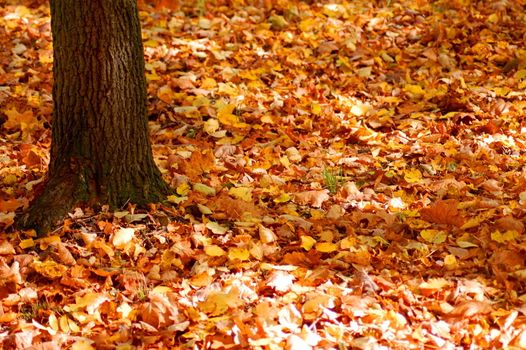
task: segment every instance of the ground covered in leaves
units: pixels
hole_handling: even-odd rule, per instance
[[[47,238],[36,238],[33,233],[14,230],[13,219],[28,206],[45,173],[50,141],[52,66],[49,10],[44,1],[9,1],[0,8],[0,342],[4,348],[72,349],[191,348],[318,349],[526,348],[526,239],[524,223],[526,202],[525,111],[526,66],[524,1],[416,0],[325,2],[265,1],[249,3],[219,0],[182,5],[142,3],[141,12],[149,89],[149,117],[156,161],[177,193],[144,211],[130,205],[119,210],[78,208]]]

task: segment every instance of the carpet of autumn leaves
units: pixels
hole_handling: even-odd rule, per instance
[[[387,349],[526,348],[526,166],[526,65],[524,0],[418,0],[313,2],[279,1],[213,1],[140,3],[149,88],[149,115],[155,159],[176,193],[146,210],[129,205],[118,210],[78,208],[49,237],[37,238],[32,231],[17,231],[12,223],[33,197],[45,174],[50,142],[52,63],[49,11],[45,1],[6,1],[0,10],[0,335],[3,349],[253,348],[258,349]]]

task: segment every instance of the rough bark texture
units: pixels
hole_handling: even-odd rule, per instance
[[[37,198],[21,221],[23,226],[46,230],[62,217],[78,202],[109,204],[114,207],[123,205],[128,201],[142,205],[161,200],[169,190],[153,160],[149,138],[146,113],[146,87],[142,41],[136,0],[51,0],[51,16],[54,53],[54,85],[53,89],[54,107],[52,127],[52,142],[47,184],[42,194]]]

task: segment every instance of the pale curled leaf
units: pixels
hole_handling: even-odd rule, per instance
[[[131,228],[121,228],[115,232],[113,236],[112,241],[113,245],[118,249],[124,249],[130,244],[133,239],[135,235],[135,229]]]
[[[303,205],[309,205],[316,208],[320,208],[324,202],[330,198],[328,189],[322,190],[316,190],[300,192],[294,194],[294,199],[298,204]]]

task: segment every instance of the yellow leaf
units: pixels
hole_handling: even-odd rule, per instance
[[[458,246],[458,247],[463,248],[469,248],[478,247],[478,245],[469,241],[465,240],[457,239],[456,242]]]
[[[52,63],[53,61],[53,54],[52,50],[39,50],[39,59],[40,63],[45,64]]]
[[[218,107],[217,116],[219,118],[223,116],[231,115],[235,109],[236,106],[235,105],[230,103],[231,104],[226,104]]]
[[[230,248],[228,254],[228,258],[231,260],[236,260],[244,261],[248,260],[250,256],[250,252],[247,249],[243,248]]]
[[[70,330],[69,325],[69,320],[67,316],[68,315],[62,315],[59,320],[59,324],[62,331],[66,333],[69,333]]]
[[[444,259],[444,265],[446,268],[446,269],[450,270],[458,268],[458,262],[455,256],[451,254],[448,254]]]
[[[444,243],[447,238],[447,233],[444,231],[437,230],[433,229],[425,229],[420,232],[421,237],[426,241],[430,243],[437,244]]]
[[[357,245],[356,239],[355,238],[347,237],[340,241],[340,245],[341,249],[348,249]]]
[[[211,89],[217,87],[217,82],[212,78],[208,78],[210,77],[203,79],[202,83],[201,84],[201,88],[204,89]]]
[[[229,96],[237,96],[239,95],[239,91],[235,84],[231,83],[219,83],[217,92],[220,94],[224,94],[223,93]]]
[[[219,108],[217,114],[217,118],[223,125],[232,126],[240,128],[245,128],[249,126],[249,125],[240,121],[238,116],[237,116],[231,113],[235,110],[235,104],[228,104]]]
[[[270,124],[274,124],[275,122],[272,116],[268,115],[265,115],[261,117],[261,122],[264,123]]]
[[[310,211],[311,219],[314,220],[318,220],[322,219],[326,217],[326,212],[322,210],[316,209],[311,209]]]
[[[347,57],[343,56],[338,56],[338,62],[337,62],[339,67],[342,66],[343,66],[348,69],[352,69],[354,68],[353,65]]]
[[[206,224],[206,228],[207,228],[213,232],[211,233],[218,234],[223,234],[227,232],[228,228],[221,225],[216,222],[213,222],[211,221]]]
[[[312,237],[303,235],[302,237],[301,235],[301,247],[306,250],[308,251],[313,247],[316,242],[317,241],[313,238]]]
[[[203,129],[207,134],[212,135],[217,131],[218,131],[220,127],[219,122],[217,119],[211,118],[206,121],[203,126]]]
[[[322,10],[322,13],[327,16],[333,18],[339,18],[347,15],[347,8],[343,5],[341,4],[331,3],[329,4],[325,4]]]
[[[199,183],[195,183],[193,186],[193,190],[198,192],[207,196],[213,196],[217,193],[216,192],[215,188],[208,186],[204,184]]]
[[[148,81],[156,81],[161,79],[161,77],[156,73],[155,69],[152,69],[150,73],[148,72],[145,74]]]
[[[483,212],[475,217],[471,218],[463,224],[460,228],[464,230],[475,227],[480,226],[481,223],[491,218],[495,215],[495,210],[491,209]]]
[[[317,251],[324,253],[329,253],[338,250],[338,245],[333,243],[327,242],[319,242],[321,243],[316,243],[315,247]]]
[[[218,316],[224,314],[228,311],[229,307],[229,295],[224,293],[217,293],[209,295],[207,299],[203,302],[199,303],[199,309],[203,312],[211,316]]]
[[[185,183],[181,183],[176,189],[176,193],[181,196],[185,196],[189,193],[190,189],[190,187],[188,183],[184,182]]]
[[[275,198],[274,201],[276,203],[283,203],[287,202],[291,200],[291,196],[287,193],[282,193],[279,197]]]
[[[89,343],[92,343],[86,340],[77,340],[76,342],[72,344],[71,349],[72,350],[95,350],[95,348]]]
[[[318,104],[313,102],[311,105],[311,111],[314,115],[318,115],[317,116],[321,114],[322,110],[321,106]]]
[[[205,247],[205,253],[209,256],[216,257],[225,255],[226,253],[222,248],[216,245],[210,245]]]
[[[239,77],[250,80],[255,80],[259,79],[259,76],[264,72],[259,69],[255,69],[253,70],[249,70],[241,71],[238,75]]]
[[[285,19],[283,16],[277,15],[271,15],[269,18],[269,22],[270,22],[272,29],[282,30],[283,29],[289,24]]]
[[[247,187],[233,187],[229,189],[229,195],[230,195],[238,199],[245,201],[252,201],[252,190],[254,189]]]
[[[519,233],[513,230],[509,230],[504,232],[496,231],[492,232],[491,235],[491,239],[497,242],[502,243],[509,241],[515,240],[519,237]]]
[[[290,161],[287,156],[283,156],[282,158],[281,156],[279,160],[280,162],[284,167],[288,169],[288,167],[289,169],[291,164]]]
[[[510,94],[511,89],[507,87],[495,87],[494,90],[495,93],[499,96],[505,97],[509,92]]]
[[[59,329],[59,325],[58,320],[55,314],[53,313],[51,313],[48,319],[48,321],[50,328],[56,331],[60,330]]]
[[[357,70],[356,72],[359,77],[366,78],[371,76],[372,72],[372,67],[365,67]]]
[[[188,197],[184,196],[180,197],[176,195],[171,195],[167,196],[167,201],[174,204],[178,204],[188,199]]]
[[[160,294],[164,294],[168,293],[172,291],[172,288],[171,288],[167,286],[159,285],[161,286],[156,286],[156,287],[152,289],[152,293],[153,292]],[[128,306],[129,308],[129,305]]]
[[[159,44],[156,40],[152,39],[150,39],[146,41],[142,44],[146,47],[150,47],[154,48],[158,46]]]
[[[298,26],[301,31],[304,32],[308,32],[312,30],[317,24],[317,21],[313,18],[312,17],[302,20]]]
[[[407,84],[406,86],[405,84],[404,90],[412,95],[420,96],[425,94],[425,93],[424,89],[420,86],[419,85]]]
[[[451,286],[449,285],[452,284],[445,279],[443,278],[434,278],[422,283],[419,286],[420,291],[421,289],[422,294],[426,296],[441,290],[445,287]]]
[[[521,80],[525,78],[526,78],[526,69],[522,69],[518,70],[515,74],[516,75],[514,75],[517,80]]]
[[[422,173],[417,169],[406,169],[408,170],[404,170],[404,179],[409,183],[417,183],[421,181],[422,177]]]
[[[353,104],[350,110],[351,113],[356,116],[362,116],[372,109],[373,108],[369,105],[365,104],[355,104],[354,106]]]
[[[472,218],[471,218],[467,221],[461,226],[461,229],[465,230],[471,228],[479,226],[481,222],[485,221],[486,219],[485,217],[481,216],[477,216]]]
[[[207,271],[198,274],[194,276],[190,279],[190,284],[191,284],[195,287],[204,287],[211,284],[213,280],[213,277],[209,275]]]
[[[28,110],[22,113],[19,112],[14,108],[8,110],[4,110],[5,115],[7,116],[7,120],[3,126],[8,129],[17,130],[25,130],[29,128],[34,126],[38,126],[38,121],[33,114],[32,110]]]
[[[309,319],[311,319],[318,316],[325,308],[330,307],[331,303],[331,298],[329,295],[319,294],[315,294],[313,295],[307,296],[307,300],[304,303],[302,307],[303,315]]]
[[[385,52],[382,52],[380,55],[382,59],[386,62],[392,63],[396,61],[390,56],[390,55]]]
[[[488,16],[487,21],[490,23],[498,23],[499,19],[499,17],[496,13],[492,13],[492,14]]]
[[[213,213],[211,209],[204,205],[198,203],[197,206],[200,212],[205,215],[208,215]]]
[[[38,261],[34,261],[32,265],[36,272],[46,277],[51,279],[55,279],[59,278],[63,276],[67,270],[67,267],[54,261],[50,260],[43,261],[45,262]]]

